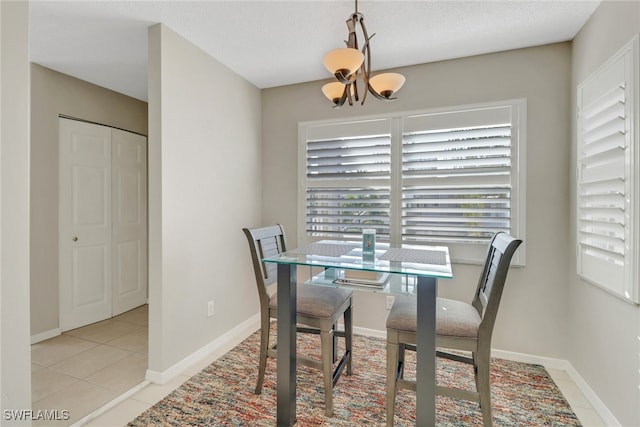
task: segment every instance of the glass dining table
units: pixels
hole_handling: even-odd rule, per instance
[[[298,266],[308,267],[316,271],[305,283],[314,286],[340,287],[369,292],[376,292],[391,295],[414,295],[417,303],[417,321],[416,424],[420,426],[435,426],[435,401],[436,379],[435,374],[436,352],[435,311],[438,279],[449,279],[453,277],[448,249],[444,246],[407,246],[398,247],[378,242],[375,246],[375,257],[363,259],[362,242],[325,240],[281,253],[276,256],[262,259],[263,263],[277,263],[277,303],[278,307],[277,330],[277,426],[290,426],[296,423],[296,290]],[[376,280],[362,280],[368,274],[362,272],[370,272]]]

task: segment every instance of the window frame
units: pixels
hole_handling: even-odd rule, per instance
[[[599,67],[577,87],[576,106],[576,177],[575,212],[576,248],[576,274],[585,281],[631,304],[640,305],[640,262],[638,258],[640,251],[640,222],[638,215],[640,204],[638,177],[640,173],[640,137],[638,112],[640,108],[640,79],[637,74],[640,69],[640,40],[637,34],[615,54]],[[598,135],[591,137],[591,133],[621,119],[623,129],[604,137]],[[595,180],[589,174],[589,170],[599,169]],[[621,117],[619,111],[609,114],[613,106],[623,109]],[[605,147],[600,153],[592,146]],[[606,167],[609,163],[618,162],[614,167]],[[597,191],[589,187],[598,185]],[[588,213],[596,211],[598,216]]]
[[[362,125],[365,129],[369,121],[387,121],[389,125],[388,130],[391,136],[390,217],[390,244],[402,245],[402,199],[403,173],[402,169],[403,159],[403,132],[405,120],[415,116],[442,115],[461,112],[509,107],[511,115],[511,166],[510,171],[511,189],[510,206],[511,216],[510,233],[525,241],[526,219],[526,125],[527,109],[526,98],[498,101],[393,113],[311,121],[298,122],[298,166],[297,223],[298,245],[303,245],[322,239],[307,235],[306,225],[307,219],[307,145],[309,130],[315,127],[331,126],[358,127]],[[477,243],[435,243],[449,246],[452,262],[466,264],[482,264],[485,258],[487,241]],[[526,250],[524,244],[512,259],[512,265],[521,266],[526,265]],[[431,243],[415,243],[427,245]]]

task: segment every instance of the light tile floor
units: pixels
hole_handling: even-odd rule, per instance
[[[145,305],[110,319],[66,332],[60,336],[31,345],[32,375],[32,410],[49,410],[68,411],[69,419],[54,421],[39,420],[32,422],[34,426],[46,426],[69,425],[78,421],[143,381],[147,367],[148,341],[148,306]],[[59,418],[63,418],[61,411]]]
[[[574,412],[584,427],[606,427],[606,423],[595,410],[591,404],[566,371],[562,370],[546,368],[554,381],[569,403]]]
[[[120,402],[94,418],[91,418],[78,425],[90,427],[105,427],[124,426],[146,410],[162,399],[190,378],[198,373],[240,343],[246,336],[239,336],[234,339],[230,340],[224,347],[220,348],[215,352],[188,367],[169,382],[167,384],[161,385],[150,383],[129,397]]]
[[[165,385],[148,384],[133,392],[132,388],[143,381],[147,363],[147,305],[116,318],[72,331],[61,336],[32,346],[33,376],[32,380],[34,409],[64,408],[72,412],[72,420],[59,424],[95,427],[109,427],[124,426],[243,340],[245,336],[239,336],[214,353],[187,368]],[[585,427],[603,427],[606,425],[565,370],[548,369],[549,373],[562,392]],[[85,359],[77,358],[77,353],[96,356]],[[131,395],[123,399],[117,397],[128,390]],[[106,404],[108,409],[100,408]]]

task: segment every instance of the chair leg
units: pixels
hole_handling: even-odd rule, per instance
[[[261,326],[261,340],[259,360],[259,370],[257,384],[255,390],[255,394],[261,394],[262,386],[263,386],[266,367],[267,358],[267,354],[269,345],[270,325],[268,316],[265,323],[265,319],[262,319]]]
[[[352,375],[353,344],[353,317],[352,306],[349,306],[344,313],[345,337],[345,348],[349,353],[349,357],[347,361],[347,375]]]
[[[332,400],[333,376],[333,363],[332,361],[333,357],[332,353],[333,339],[333,333],[328,331],[322,330],[320,333],[321,343],[322,367],[324,383],[325,399],[325,413],[328,418],[333,416]]]
[[[338,358],[338,338],[336,334],[333,335],[332,346],[332,357],[333,363],[337,362]],[[337,323],[336,323],[332,325],[333,329],[333,331],[337,331]]]
[[[397,389],[396,374],[397,376],[399,346],[395,343],[387,342],[387,403],[386,418],[388,427],[392,427],[394,424],[395,400]]]
[[[483,419],[483,423],[485,427],[492,427],[491,389],[490,388],[490,355],[483,352],[475,353],[476,370],[477,368],[476,379],[477,389],[479,393],[480,407]]]
[[[404,379],[405,358],[406,350],[405,344],[399,343],[398,346],[398,352],[396,365],[401,364],[401,368],[399,373],[397,378]]]

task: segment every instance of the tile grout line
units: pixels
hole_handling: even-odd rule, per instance
[[[137,321],[128,321],[119,319],[116,317],[107,320],[114,320],[99,327],[106,331],[101,331],[95,336],[100,340],[91,339],[83,336],[83,331],[77,331],[71,334],[65,332],[57,337],[51,338],[51,340],[61,337],[65,337],[72,338],[74,343],[80,343],[81,351],[72,351],[64,355],[61,359],[56,359],[55,352],[65,352],[65,347],[62,342],[59,346],[55,344],[49,349],[40,345],[45,355],[48,349],[54,356],[49,358],[56,361],[48,364],[36,363],[32,363],[32,371],[37,372],[43,370],[64,376],[72,381],[68,384],[41,397],[36,401],[34,401],[32,405],[47,401],[46,399],[60,400],[61,405],[71,407],[72,402],[81,396],[72,396],[67,394],[62,396],[56,397],[61,391],[66,389],[72,385],[81,382],[106,392],[123,394],[119,386],[113,388],[90,380],[88,378],[106,369],[113,368],[115,364],[120,363],[124,360],[133,356],[147,356],[147,352],[143,351],[137,351],[132,349],[111,344],[111,342],[143,329],[147,329],[147,335],[143,338],[148,338],[148,323],[145,325],[143,320]],[[83,354],[93,349],[94,351],[97,346],[102,346],[121,351],[125,356],[96,370],[80,378],[77,376],[61,371],[57,370],[52,366]],[[113,337],[106,340],[100,338],[100,334],[104,333],[109,334],[109,326],[114,326],[122,328],[126,331],[116,333]],[[127,369],[120,369],[124,373],[121,384],[132,376]],[[146,371],[146,366],[142,373],[141,384],[145,384],[144,375]],[[81,413],[76,421],[83,419],[87,415]],[[101,408],[104,404],[100,404],[94,411]],[[126,328],[118,325],[128,325]],[[86,344],[91,346],[85,349]],[[92,326],[97,324],[87,325]]]

